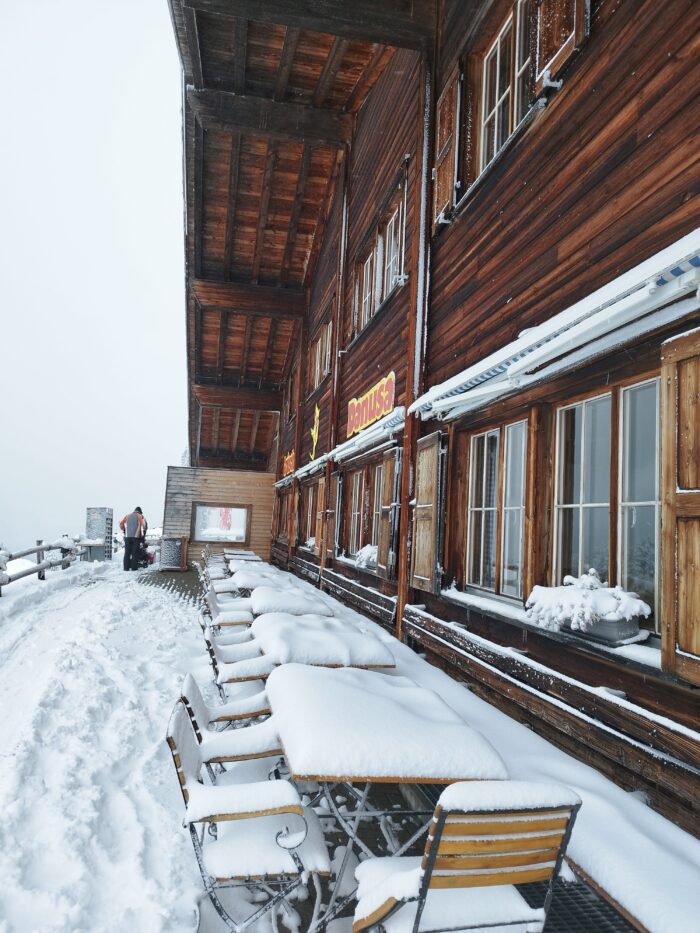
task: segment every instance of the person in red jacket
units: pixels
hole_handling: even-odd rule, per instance
[[[125,543],[123,570],[138,570],[137,566],[139,545],[141,541],[146,536],[147,524],[140,507],[136,507],[133,512],[128,514],[120,521],[119,526],[125,536],[124,545]]]

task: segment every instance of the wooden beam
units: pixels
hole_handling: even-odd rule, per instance
[[[319,79],[313,94],[312,102],[315,107],[321,107],[331,88],[341,65],[349,44],[349,40],[336,37],[333,42],[320,75]]]
[[[221,407],[215,407],[213,413],[212,442],[213,450],[219,451],[220,429]]]
[[[241,416],[240,410],[235,412],[233,422],[231,440],[231,450],[234,454],[237,447]]]
[[[299,288],[286,288],[225,282],[216,282],[197,278],[191,286],[195,297],[200,306],[207,310],[215,310],[253,316],[261,316],[282,319],[302,319],[306,312],[306,298],[304,290]]]
[[[301,212],[303,204],[303,199],[308,177],[312,151],[309,146],[304,145],[299,173],[297,181],[290,219],[287,229],[287,235],[281,271],[281,281],[285,285],[289,278],[291,261]]]
[[[339,36],[344,38],[414,49],[423,48],[432,41],[434,34],[435,12],[435,0],[355,0],[305,0],[304,4],[296,0],[185,0],[187,6],[210,14],[239,15],[261,22],[274,23]]]
[[[219,332],[218,341],[217,378],[219,383],[223,384],[224,380],[226,339],[228,330],[229,315],[219,315]]]
[[[194,131],[194,207],[195,211],[194,232],[195,243],[194,247],[195,257],[194,255],[195,275],[201,275],[203,258],[204,224],[204,172],[203,168],[204,154],[204,130],[200,122],[195,119]]]
[[[271,319],[270,324],[267,342],[260,379],[261,384],[264,382],[269,370],[277,329],[277,319]]]
[[[377,44],[374,48],[371,58],[360,76],[348,99],[344,109],[349,112],[353,113],[357,111],[365,99],[367,95],[382,73],[395,52],[394,48]]]
[[[196,88],[204,88],[204,81],[197,22],[197,14],[196,10],[186,5],[183,10],[187,44],[192,70],[192,77]]]
[[[261,415],[260,411],[256,411],[254,416],[250,439],[250,444],[249,448],[250,454],[253,454],[255,450],[255,446],[259,425]]]
[[[225,241],[223,265],[223,276],[225,280],[229,279],[231,272],[237,199],[241,149],[241,137],[239,133],[233,133],[230,156],[226,222],[225,231]]]
[[[312,243],[308,256],[304,277],[304,286],[309,287],[323,240],[325,228],[333,198],[333,191],[338,175],[340,163],[339,158],[334,160],[331,172],[329,176],[325,192],[319,208],[317,221],[314,231]]]
[[[255,249],[253,258],[252,279],[253,283],[258,284],[260,268],[264,247],[264,237],[267,224],[270,199],[275,166],[277,148],[274,141],[269,141],[267,147],[267,153],[263,175],[260,205],[259,207]]]
[[[268,388],[240,388],[197,384],[192,387],[194,396],[201,406],[250,411],[281,411],[282,394],[279,390]]]
[[[241,356],[241,366],[239,379],[241,384],[245,381],[248,364],[249,350],[252,336],[253,322],[253,318],[249,316],[246,319],[245,334],[243,348]]]
[[[234,93],[238,95],[244,95],[246,84],[246,62],[247,50],[248,22],[247,18],[237,17],[234,20]]]
[[[193,112],[204,127],[225,132],[239,131],[284,140],[307,141],[334,148],[342,147],[349,141],[352,133],[352,116],[295,102],[281,102],[265,98],[238,95],[225,91],[187,88],[187,101]]]
[[[282,101],[285,97],[289,78],[295,55],[300,33],[299,28],[288,27],[286,33],[282,52],[273,96],[275,101]]]

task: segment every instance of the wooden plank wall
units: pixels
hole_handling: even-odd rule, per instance
[[[595,7],[590,37],[565,74],[563,86],[533,122],[527,133],[489,173],[457,219],[437,237],[433,246],[427,384],[433,386],[515,338],[520,331],[544,321],[697,226],[700,156],[695,135],[700,118],[699,71],[696,48],[700,6],[679,0],[661,10],[656,0],[607,1]]]
[[[275,474],[271,473],[204,468],[181,467],[169,466],[167,477],[163,535],[191,535],[192,503],[197,501],[252,505],[250,540],[246,547],[256,552],[265,560],[269,560],[270,553]],[[197,543],[190,543],[190,559],[199,560],[203,545]],[[218,552],[223,551],[224,545],[210,544],[211,551]]]

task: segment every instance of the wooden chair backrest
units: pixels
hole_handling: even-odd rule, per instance
[[[206,631],[204,631],[203,635],[206,647],[214,674],[215,681],[218,681],[219,673],[218,660],[214,646]]]
[[[166,739],[173,758],[185,804],[189,801],[188,787],[199,780],[202,764],[199,746],[187,711],[182,701],[178,700],[172,712],[167,731]]]
[[[181,700],[190,718],[197,740],[201,745],[203,732],[208,729],[209,719],[209,710],[198,686],[192,675],[188,673],[185,678],[181,690]]]
[[[521,884],[551,880],[558,872],[579,806],[554,807],[546,809],[513,809],[488,812],[447,812],[438,805],[423,856],[424,881],[428,888],[458,888]]]

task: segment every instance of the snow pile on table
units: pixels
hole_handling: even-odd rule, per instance
[[[634,593],[627,592],[619,586],[611,587],[601,581],[596,569],[592,569],[578,577],[565,576],[562,586],[553,587],[535,586],[526,603],[526,615],[528,621],[545,629],[558,631],[566,623],[574,630],[588,631],[598,622],[617,622],[651,615],[651,608]]]
[[[337,670],[287,663],[275,669],[267,679],[266,690],[288,763],[294,774],[307,776],[322,774],[340,778],[370,776],[400,779],[408,774],[427,783],[432,778],[457,780],[466,776],[476,779],[505,779],[508,775],[502,760],[487,741],[435,693],[424,689],[405,677],[349,668]],[[333,742],[333,735],[342,738]]]
[[[315,614],[325,616],[333,616],[333,611],[316,590],[314,595],[305,593],[297,587],[284,590],[269,586],[260,586],[251,593],[251,603],[252,611],[255,616],[267,613],[282,612],[295,615]]]
[[[312,665],[371,667],[393,667],[395,662],[393,656],[387,646],[372,633],[350,623],[318,615],[306,615],[294,616],[288,613],[270,613],[258,616],[251,628],[255,642],[265,654],[277,664],[296,662]]]
[[[0,774],[0,929],[5,933],[62,933],[128,930],[143,933],[196,931],[201,884],[187,832],[180,826],[182,801],[163,736],[171,699],[177,695],[181,675],[201,653],[195,606],[161,588],[139,585],[137,574],[124,574],[115,564],[81,564],[48,576],[45,584],[33,578],[13,597],[13,583],[0,600],[0,681],[3,686],[3,714],[0,720],[0,747],[5,763]]]

